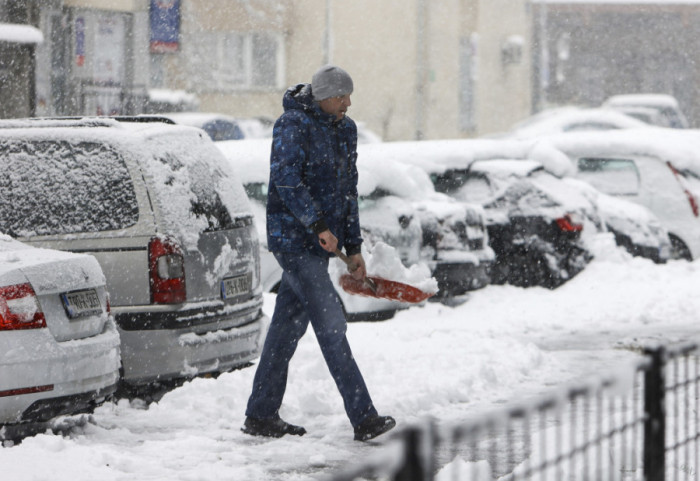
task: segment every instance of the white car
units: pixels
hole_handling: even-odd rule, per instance
[[[500,173],[510,179],[505,185],[510,185],[515,177],[525,178],[539,170],[531,163],[535,160],[544,167],[550,175],[558,177],[549,181],[550,186],[563,185],[562,178],[574,176],[576,171],[568,157],[544,138],[535,140],[493,139],[460,139],[393,143],[393,149],[402,160],[420,168],[429,174],[439,192],[444,192],[459,199],[482,203],[479,196],[496,197],[502,193],[493,190],[493,183],[499,179],[493,167],[497,165],[504,166]],[[562,193],[571,193],[569,200],[562,196],[559,203],[583,212],[598,212],[605,225],[593,226],[586,231],[593,233],[608,230],[614,233],[618,243],[635,255],[641,255],[662,262],[669,256],[667,232],[661,219],[645,207],[636,205],[627,200],[602,195],[593,189],[584,189],[586,185],[579,182],[563,188]],[[488,185],[484,180],[479,188],[478,172],[471,167],[480,162],[482,170],[489,165]],[[507,162],[498,164],[479,161],[506,159],[521,161],[521,163]],[[580,199],[578,206],[569,205],[576,196]],[[568,134],[568,138],[575,139],[585,134]],[[657,130],[648,126],[644,132]],[[490,235],[489,242],[499,242]],[[460,192],[464,187],[468,192]]]
[[[571,161],[575,176],[590,183],[602,192],[643,205],[655,214],[669,233],[672,249],[671,257],[690,260],[700,257],[700,132],[692,130],[650,128],[643,131],[626,131],[554,136],[546,140],[549,145],[564,153]]]
[[[670,95],[664,94],[624,94],[610,97],[603,103],[603,107],[614,109],[657,126],[682,129],[689,128],[688,122],[680,107],[676,98]]]
[[[362,195],[362,187],[368,180],[376,177],[358,161],[360,185],[359,213],[363,239],[363,253],[371,275],[371,249],[380,242],[392,247],[403,265],[409,267],[420,262],[421,241],[422,235],[419,216],[411,204],[390,194]],[[283,271],[272,254],[266,248],[266,206],[269,175],[270,139],[252,139],[243,141],[218,142],[217,145],[241,178],[252,205],[260,241],[261,281],[264,292],[277,292]],[[331,259],[329,270],[349,320],[383,320],[391,318],[399,310],[410,306],[405,303],[347,294],[337,283],[338,277],[348,269],[339,259]]]
[[[410,202],[419,214],[423,233],[423,261],[427,263],[438,283],[439,289],[437,298],[449,298],[461,296],[469,291],[482,288],[491,282],[489,273],[496,256],[488,243],[483,209],[480,205],[459,201],[436,191],[430,178],[423,169],[403,161],[412,154],[410,147],[416,147],[420,142],[385,142],[358,146],[358,169],[362,168],[370,174],[361,179],[358,189],[361,196],[370,194],[377,189]]]
[[[120,364],[119,337],[114,320],[109,311],[109,299],[105,284],[105,277],[96,259],[92,256],[31,247],[0,233],[0,440],[11,438],[29,423],[44,423],[57,416],[88,412],[105,401],[116,390]]]
[[[518,123],[508,132],[499,137],[517,139],[531,139],[543,136],[567,132],[601,131],[637,128],[648,128],[649,124],[618,111],[610,108],[586,108],[574,106],[567,106],[544,110]]]

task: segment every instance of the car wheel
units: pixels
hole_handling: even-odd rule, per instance
[[[505,260],[506,268],[506,282],[517,287],[547,286],[548,280],[552,275],[544,252],[532,245],[527,245],[513,250]]]
[[[692,255],[690,251],[684,242],[677,237],[669,233],[669,237],[671,245],[671,253],[670,258],[676,260],[683,260],[692,261]]]
[[[576,245],[569,245],[567,252],[562,252],[556,249],[550,244],[540,239],[536,239],[514,251],[508,262],[508,283],[521,287],[539,286],[554,289],[562,285],[583,270],[591,258],[590,254],[584,249]]]

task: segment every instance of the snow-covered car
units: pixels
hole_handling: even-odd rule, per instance
[[[650,127],[647,123],[610,108],[586,108],[574,106],[565,106],[542,111],[516,124],[507,132],[499,136],[500,138],[523,139],[530,139],[553,134],[569,132],[600,131]]]
[[[211,112],[174,112],[170,113],[157,114],[171,120],[177,124],[187,125],[200,128],[206,132],[213,141],[222,141],[271,137],[272,131],[272,122],[265,119],[253,118],[241,118],[219,113]]]
[[[374,247],[380,243],[391,246],[404,266],[409,267],[420,262],[422,232],[419,218],[414,207],[406,201],[385,192],[369,192],[363,196],[361,186],[374,176],[371,171],[364,168],[365,164],[358,162],[360,196],[358,202],[363,241],[363,252],[369,273],[372,274],[371,253]],[[261,242],[261,277],[265,292],[276,292],[282,275],[282,270],[272,254],[266,249],[266,207],[269,176],[270,139],[259,140],[254,139],[241,141],[216,143],[239,175],[254,209],[256,224]],[[338,285],[338,279],[348,268],[338,259],[331,259],[329,269],[349,321],[390,319],[398,310],[408,308],[409,304],[348,294]]]
[[[581,236],[584,226],[581,209],[565,203],[551,192],[553,186],[547,184],[553,178],[539,165],[522,161],[492,160],[474,161],[466,171],[450,170],[433,177],[436,189],[458,199],[483,205],[485,211],[490,244],[496,255],[496,261],[492,270],[492,282],[498,284],[508,283],[523,287],[538,286],[556,288],[583,270],[592,256],[583,243]]]
[[[568,156],[573,168],[573,175],[588,182],[600,191],[644,206],[655,214],[669,234],[672,247],[671,257],[690,260],[700,257],[700,179],[700,131],[685,129],[650,128],[643,131],[606,132],[571,135],[564,134],[546,139],[548,144]]]
[[[654,125],[665,127],[683,129],[689,128],[689,124],[676,98],[670,95],[664,94],[625,94],[615,95],[607,99],[601,106],[616,110]]]
[[[502,214],[499,228],[489,219],[490,228],[489,243],[497,253],[496,268],[492,275],[496,282],[503,282],[507,273],[502,267],[507,264],[498,260],[498,254],[522,252],[522,233],[533,231],[548,232],[549,243],[559,238],[559,252],[566,252],[566,246],[576,245],[572,250],[573,260],[560,253],[560,265],[571,264],[572,273],[583,266],[575,259],[582,259],[580,249],[589,250],[585,245],[586,236],[601,232],[613,232],[619,242],[636,255],[644,255],[660,262],[669,256],[667,232],[651,212],[623,200],[609,198],[579,182],[562,187],[562,179],[574,171],[568,158],[549,144],[538,141],[479,139],[392,143],[394,150],[400,153],[402,161],[419,167],[429,174],[437,190],[459,198],[485,205],[497,198],[512,184],[518,182],[522,192],[518,193],[515,186],[501,201],[503,206],[511,204],[511,210],[520,202],[532,201],[531,215],[535,213],[534,204],[540,201],[538,191],[544,198],[553,197],[552,204],[559,204],[558,214],[554,209],[541,213],[536,227],[533,218],[528,223],[521,218],[507,228]],[[528,264],[521,269],[534,275],[512,281],[518,284],[538,284],[537,275],[548,284],[555,284],[567,279],[568,270],[560,271],[553,262],[551,272],[558,273],[553,280],[542,276],[542,266],[528,262],[527,256],[521,255],[519,259],[521,265]],[[543,179],[547,178],[547,185],[533,184],[530,174]],[[533,162],[517,163],[539,158],[548,172],[542,173],[542,166]],[[553,249],[546,244],[540,243],[538,253]],[[486,209],[487,217],[495,216],[496,209]],[[575,214],[572,222],[564,222],[567,214]],[[582,234],[576,234],[578,223],[584,228]],[[479,162],[481,172],[470,168]],[[502,162],[489,164],[484,161],[497,159]],[[521,231],[521,236],[513,237],[513,232]],[[561,233],[561,228],[569,229],[568,233]],[[552,222],[561,217],[559,224]],[[583,222],[589,218],[588,226]],[[543,257],[533,254],[532,258]]]
[[[600,232],[612,232],[617,242],[633,254],[649,257],[657,262],[665,261],[671,251],[667,233],[656,218],[639,206],[601,194],[587,184],[571,178],[561,179],[546,171],[542,165],[530,160],[493,159],[472,162],[467,170],[449,170],[433,177],[437,188],[457,198],[481,203],[486,211],[490,243],[497,256],[492,275],[493,283],[508,283],[524,287],[536,285],[552,288],[558,287],[583,270],[591,258],[593,237]]]
[[[250,204],[242,185],[212,141],[199,129],[136,117],[132,118],[22,119],[0,121],[0,163],[4,167],[0,182],[0,231],[34,246],[91,254],[98,259],[107,281],[112,311],[121,335],[122,385],[129,391],[177,382],[203,374],[216,374],[245,365],[260,354],[266,323],[259,273],[259,247]]]
[[[359,185],[360,195],[371,195],[375,191],[382,191],[409,201],[417,211],[420,218],[423,235],[422,259],[428,264],[439,286],[438,299],[459,296],[472,290],[479,289],[490,283],[489,272],[495,258],[493,250],[489,247],[483,210],[480,205],[457,201],[446,195],[436,191],[427,173],[420,168],[401,162],[404,152],[400,143],[387,142],[378,144],[365,144],[358,147],[358,164],[371,173]]]
[[[357,122],[358,144],[369,143],[373,143],[382,142],[382,138],[376,133],[367,127],[364,122]]]
[[[30,247],[0,232],[0,440],[21,436],[23,427],[33,423],[44,423],[57,416],[88,412],[101,404],[116,391],[119,376],[119,336],[109,309],[109,298],[103,273],[96,259],[92,256]]]

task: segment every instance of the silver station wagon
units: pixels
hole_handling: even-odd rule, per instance
[[[262,310],[258,238],[246,193],[212,141],[199,129],[169,124],[160,118],[104,118],[0,120],[0,163],[4,170],[0,182],[0,231],[34,246],[91,254],[97,258],[106,277],[112,309],[121,338],[122,386],[135,387],[220,372],[244,365],[259,355],[267,322]]]

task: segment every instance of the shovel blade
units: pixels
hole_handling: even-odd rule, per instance
[[[356,280],[349,274],[343,274],[340,278],[339,282],[341,287],[350,294],[361,295],[369,297],[379,298],[408,303],[419,303],[434,295],[434,293],[427,293],[413,286],[407,284],[372,276],[367,276],[376,286],[376,291],[374,291],[365,283],[361,280]]]

